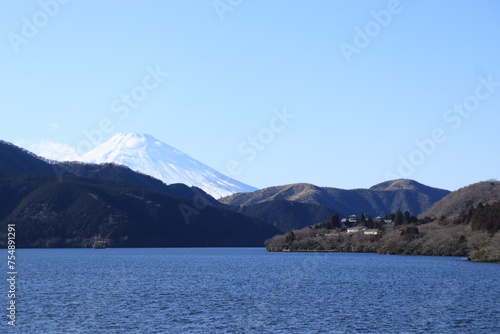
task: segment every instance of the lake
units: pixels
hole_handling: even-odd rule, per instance
[[[470,263],[453,257],[399,256],[345,253],[270,253],[261,248],[187,248],[183,249],[22,249],[17,251],[16,328],[8,327],[6,317],[2,316],[1,333],[245,333],[496,333],[500,333],[500,264]],[[8,284],[3,280],[0,300],[6,315]]]

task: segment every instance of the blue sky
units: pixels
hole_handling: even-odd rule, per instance
[[[63,154],[73,153],[69,147],[92,148],[86,133],[92,134],[95,142],[108,139],[116,132],[140,132],[150,134],[218,170],[257,188],[302,182],[341,188],[364,188],[394,177],[407,177],[429,185],[453,190],[474,182],[499,177],[500,101],[500,4],[496,1],[311,1],[213,0],[199,1],[72,1],[64,0],[3,1],[0,13],[0,138],[36,151]],[[286,113],[290,116],[283,121],[275,115]]]

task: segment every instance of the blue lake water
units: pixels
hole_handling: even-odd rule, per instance
[[[6,316],[2,318],[0,333],[258,333],[500,333],[500,265],[467,262],[451,257],[394,256],[370,254],[330,253],[268,253],[263,248],[197,249],[38,249],[17,251],[17,315],[15,328],[8,327]],[[8,284],[3,280],[0,300],[6,315]]]

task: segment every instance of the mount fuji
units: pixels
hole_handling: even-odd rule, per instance
[[[200,188],[214,197],[218,198],[241,192],[251,192],[257,189],[228,177],[182,152],[166,144],[147,134],[116,134],[112,138],[81,157],[78,161],[89,163],[114,163],[127,166],[133,170],[149,175],[162,181],[167,184],[180,183]]]

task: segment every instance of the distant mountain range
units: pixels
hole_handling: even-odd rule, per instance
[[[417,215],[430,208],[435,203],[451,192],[447,190],[429,187],[412,180],[401,179],[380,183],[368,189],[353,189],[349,190],[334,188],[320,187],[310,184],[300,184],[272,187],[249,193],[240,193],[221,198],[220,202],[236,207],[240,212],[269,221],[271,216],[277,227],[284,231],[310,225],[327,220],[335,212],[342,216],[364,213],[376,216],[383,216],[399,211],[409,211],[412,215]],[[284,216],[282,212],[296,212],[299,219],[294,219]],[[292,202],[296,207],[291,207]],[[288,206],[287,210],[282,208]]]
[[[88,247],[96,237],[103,238],[110,247],[193,247],[262,246],[265,239],[271,237],[280,231],[263,221],[230,210],[200,189],[180,184],[167,185],[149,176],[135,172],[127,167],[110,164],[97,165],[78,163],[50,163],[9,143],[0,142],[0,197],[2,204],[0,211],[0,221],[1,231],[6,231],[6,224],[15,223],[17,232],[16,242],[18,247]],[[0,245],[8,239],[1,238]]]
[[[88,240],[96,234],[106,238],[115,246],[145,246],[150,239],[152,246],[225,246],[262,245],[264,240],[280,232],[285,232],[326,221],[335,213],[344,216],[361,213],[384,216],[397,211],[408,211],[414,215],[442,215],[459,214],[477,203],[499,200],[498,182],[488,182],[470,186],[451,194],[446,190],[430,187],[411,180],[402,179],[384,182],[367,189],[344,189],[321,187],[310,184],[297,184],[273,187],[251,192],[234,194],[217,200],[201,189],[178,183],[168,185],[160,180],[116,163],[93,164],[78,162],[60,162],[48,161],[9,143],[0,141],[0,197],[5,204],[0,210],[0,225],[14,222],[31,229],[25,241],[29,247],[48,245],[60,247],[78,247],[87,245]],[[119,157],[138,163],[157,162],[153,147],[166,145],[146,135],[119,135],[112,143],[122,143],[103,147],[118,147],[118,150],[110,150],[106,158],[119,161]],[[193,168],[205,171],[193,162]],[[158,154],[163,157],[165,152],[162,148]],[[168,147],[167,151],[174,154],[174,149]],[[161,230],[170,226],[171,231]],[[36,237],[36,230],[43,231]],[[50,236],[44,231],[53,231]],[[188,159],[179,152],[180,157]],[[131,230],[124,229],[126,224]],[[178,234],[178,238],[169,238]]]
[[[226,196],[235,193],[253,191],[257,189],[226,176],[199,161],[147,134],[132,134],[117,134],[107,141],[81,157],[79,161],[87,163],[114,163],[130,167],[131,169],[151,176],[162,181],[167,184],[180,183],[200,188],[215,198]]]

